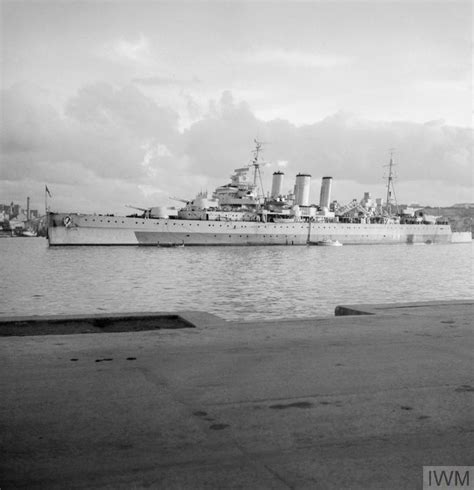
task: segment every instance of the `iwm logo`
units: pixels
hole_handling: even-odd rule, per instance
[[[444,489],[453,489],[474,490],[474,466],[423,466],[423,490]]]

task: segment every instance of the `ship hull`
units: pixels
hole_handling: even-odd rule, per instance
[[[48,238],[50,246],[63,245],[141,245],[145,246],[252,245],[305,245],[310,242],[318,242],[326,240],[338,241],[343,244],[452,243],[452,233],[449,225],[424,224],[385,224],[297,222],[289,223],[273,223],[230,221],[218,221],[167,219],[148,219],[124,217],[50,213],[48,223]]]

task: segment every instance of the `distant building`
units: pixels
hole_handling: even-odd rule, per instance
[[[9,204],[0,204],[0,221],[5,220],[17,219],[20,220],[28,220],[38,219],[40,216],[38,209],[28,209],[28,205],[25,210],[20,204],[15,204],[13,201]],[[29,212],[29,216],[27,216],[28,210]]]
[[[10,205],[10,210],[9,212],[10,218],[15,218],[19,215],[21,211],[21,206],[18,204],[14,204],[13,201]]]

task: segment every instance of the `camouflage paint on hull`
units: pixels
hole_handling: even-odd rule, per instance
[[[230,221],[209,221],[170,219],[154,219],[76,214],[52,213],[49,216],[48,237],[50,245],[148,245],[152,246],[205,245],[302,245],[323,240],[337,240],[343,244],[450,243],[452,235],[450,225],[420,224],[385,224],[297,222],[287,223],[273,223]]]

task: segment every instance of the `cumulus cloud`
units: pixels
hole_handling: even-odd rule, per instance
[[[399,121],[391,122],[375,122],[340,113],[305,128],[305,132],[313,135],[313,146],[317,146],[316,154],[322,163],[326,163],[339,178],[346,178],[359,182],[376,183],[380,177],[380,166],[388,160],[388,150],[395,147],[395,159],[399,165],[398,172],[401,180],[442,180],[460,185],[471,185],[470,166],[472,155],[472,137],[470,129],[448,126],[440,122],[434,122],[423,124]]]
[[[84,87],[69,101],[61,112],[43,102],[41,97],[24,87],[14,86],[2,92],[2,124],[3,130],[1,135],[2,161],[0,176],[4,181],[16,181],[20,183],[27,177],[45,183],[63,185],[91,185],[95,181],[103,179],[141,183],[158,174],[163,164],[173,166],[167,162],[170,158],[164,149],[176,145],[178,115],[169,109],[160,107],[133,86],[122,87],[118,89],[106,84],[96,84]],[[148,165],[141,165],[146,160]]]
[[[212,190],[218,185],[226,183],[233,169],[251,162],[255,138],[264,143],[264,160],[272,165],[263,168],[265,188],[269,191],[272,172],[283,168],[285,175],[285,188],[290,189],[298,172],[310,172],[315,185],[325,174],[334,176],[334,197],[342,202],[360,196],[362,188],[380,196],[384,195],[383,167],[388,161],[390,148],[395,146],[398,168],[397,197],[404,202],[439,198],[431,204],[449,204],[455,201],[468,201],[472,191],[472,134],[470,129],[450,126],[441,121],[433,121],[423,124],[408,122],[376,122],[341,112],[309,125],[297,126],[286,120],[263,121],[257,118],[247,103],[235,100],[229,91],[211,102],[197,121],[179,132],[179,115],[167,107],[160,106],[134,86],[114,87],[107,84],[93,84],[81,88],[60,110],[48,104],[35,92],[16,85],[2,92],[1,177],[3,191],[30,189],[37,183],[36,198],[40,201],[45,182],[54,192],[56,205],[65,210],[106,211],[124,212],[123,204],[142,206],[170,203],[169,196],[192,198],[198,190]],[[319,184],[313,186],[312,200],[318,202]],[[447,191],[433,194],[432,189],[442,190],[442,184]]]
[[[264,142],[264,158],[273,165],[265,170],[267,190],[272,172],[281,168],[281,162],[285,162],[285,180],[291,181],[298,172],[310,173],[316,183],[324,175],[333,175],[336,194],[338,181],[351,181],[357,192],[354,196],[346,192],[340,197],[341,201],[359,197],[361,188],[380,189],[378,195],[383,196],[387,169],[383,167],[389,162],[389,149],[394,147],[399,189],[398,196],[403,201],[403,185],[412,182],[425,182],[425,189],[418,186],[420,194],[427,193],[431,182],[443,181],[448,188],[459,186],[466,197],[472,189],[472,134],[470,129],[449,126],[440,121],[434,121],[423,124],[399,121],[391,122],[372,121],[342,112],[330,116],[314,124],[298,127],[285,120],[262,121],[257,119],[246,104],[236,103],[228,92],[220,101],[211,104],[210,113],[183,133],[185,151],[191,160],[193,169],[203,169],[209,175],[226,177],[233,168],[249,162],[254,138]],[[314,189],[313,198],[316,202],[319,187]],[[448,193],[438,198],[449,199]]]
[[[106,83],[98,83],[81,88],[77,95],[70,99],[66,107],[66,114],[81,123],[97,127],[109,127],[122,128],[129,133],[140,137],[163,135],[167,140],[176,128],[179,115],[170,109],[158,106],[152,99],[146,96],[136,88],[130,85],[117,89]]]

